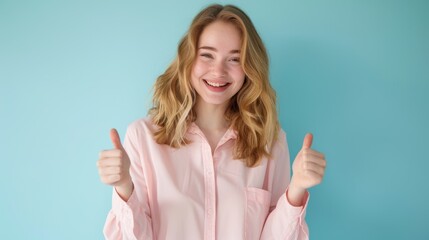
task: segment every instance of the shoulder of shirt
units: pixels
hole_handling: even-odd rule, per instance
[[[287,146],[287,135],[285,131],[281,128],[280,128],[278,132],[278,134],[277,138],[273,143],[273,147],[275,148],[279,148],[279,147],[283,149]]]
[[[136,132],[150,134],[154,132],[156,130],[157,126],[153,123],[152,119],[148,116],[134,120],[128,125],[127,132],[132,132],[130,131]]]
[[[272,160],[279,159],[285,159],[285,156],[288,156],[289,152],[287,144],[286,135],[286,133],[281,127],[278,131],[277,137],[272,144],[269,150],[271,157]]]
[[[285,139],[287,134],[286,133],[282,128],[279,128],[278,136],[278,140]]]

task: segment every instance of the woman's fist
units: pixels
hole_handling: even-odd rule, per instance
[[[311,148],[313,138],[313,134],[307,134],[304,139],[303,146],[299,153],[297,155],[294,161],[292,166],[293,174],[291,181],[291,187],[293,187],[302,190],[312,187],[321,183],[324,176],[326,166],[326,162],[324,154],[318,152],[312,149]]]
[[[99,160],[97,161],[97,165],[101,181],[104,183],[115,187],[128,186],[132,183],[129,171],[130,167],[130,161],[128,156],[126,152],[121,143],[120,138],[116,129],[110,129],[110,136],[114,149],[106,150],[100,152],[99,156]]]

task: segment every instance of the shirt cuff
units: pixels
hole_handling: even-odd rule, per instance
[[[117,192],[115,187],[113,187],[112,200],[112,211],[118,216],[131,216],[132,210],[133,209],[138,206],[138,200],[135,193],[135,189],[133,191],[128,200],[129,201],[124,201],[119,195]]]
[[[308,191],[305,193],[303,201],[303,206],[293,206],[289,201],[287,198],[287,194],[288,190],[287,188],[284,194],[283,201],[279,201],[279,204],[283,205],[284,209],[286,209],[286,214],[292,218],[299,218],[299,222],[302,224],[303,220],[304,221],[306,213],[306,209],[310,198],[310,195]]]

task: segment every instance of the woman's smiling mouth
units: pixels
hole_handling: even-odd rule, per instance
[[[208,85],[212,87],[216,87],[219,88],[224,87],[230,84],[230,83],[227,82],[223,83],[213,82],[203,79],[204,82]]]

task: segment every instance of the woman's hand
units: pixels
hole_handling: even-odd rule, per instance
[[[102,182],[109,185],[114,186],[116,190],[123,200],[127,201],[131,194],[133,190],[133,184],[130,175],[129,171],[130,167],[130,161],[128,155],[123,147],[121,143],[120,138],[116,129],[111,129],[110,136],[114,149],[106,150],[100,152],[99,157],[97,164],[98,169],[100,178]]]
[[[293,173],[291,181],[289,187],[287,196],[289,201],[292,205],[299,206],[303,204],[302,200],[307,189],[317,185],[321,183],[324,176],[326,165],[325,155],[312,149],[311,148],[313,138],[313,134],[307,134],[304,139],[303,145],[301,150],[297,155],[293,163],[292,167]]]

